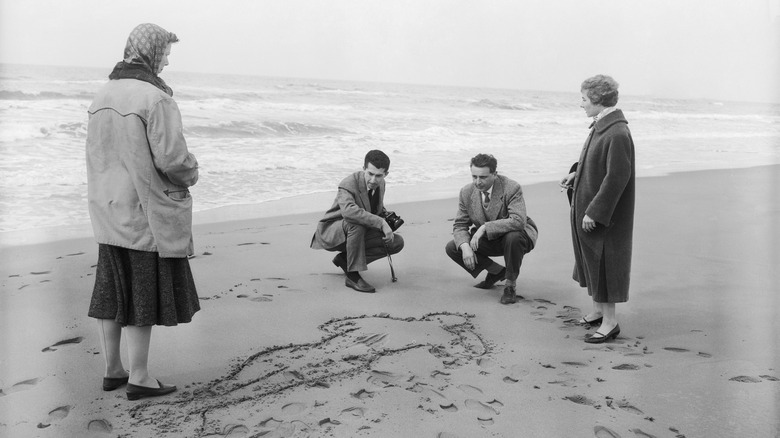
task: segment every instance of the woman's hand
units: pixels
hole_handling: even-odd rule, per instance
[[[589,232],[595,229],[596,227],[596,222],[587,215],[585,215],[582,222],[582,228],[585,232]]]
[[[559,186],[563,189],[566,189],[572,186],[573,186],[573,182],[576,175],[576,174],[577,173],[573,172],[562,178],[563,179],[559,182]]]

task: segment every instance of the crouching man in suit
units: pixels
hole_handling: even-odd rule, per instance
[[[501,304],[511,304],[522,298],[516,294],[516,281],[524,255],[534,248],[538,234],[536,224],[526,215],[526,207],[521,186],[516,182],[504,176],[497,174],[497,161],[492,155],[480,154],[471,159],[470,165],[473,182],[460,190],[459,206],[453,227],[453,240],[446,245],[446,252],[449,257],[476,278],[482,270],[487,270],[486,279],[474,286],[483,289],[491,289],[496,282],[506,280],[503,294],[500,300]],[[490,256],[504,256],[505,267],[492,260]]]
[[[360,276],[360,272],[367,270],[367,265],[388,255],[400,252],[404,245],[403,238],[394,232],[383,217],[386,211],[383,202],[385,191],[385,177],[389,172],[390,158],[380,150],[370,150],[365,157],[363,170],[355,172],[340,182],[336,198],[332,206],[319,222],[311,243],[311,248],[338,252],[332,262],[346,273],[345,285],[357,291],[372,293],[376,290]]]

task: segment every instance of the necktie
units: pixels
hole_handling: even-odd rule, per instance
[[[483,192],[484,196],[483,206],[486,208],[487,208],[490,202],[490,197],[488,192]]]

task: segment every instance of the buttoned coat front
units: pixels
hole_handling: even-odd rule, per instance
[[[464,243],[468,243],[471,239],[471,226],[478,228],[484,224],[487,240],[494,240],[511,231],[525,230],[534,245],[537,239],[538,234],[536,226],[528,216],[522,190],[520,184],[502,175],[497,175],[493,185],[491,198],[487,209],[483,208],[481,192],[472,184],[468,184],[461,189],[459,197],[459,208],[453,224],[453,237],[456,247],[460,247]]]
[[[586,288],[596,302],[618,303],[627,301],[630,279],[635,196],[635,147],[622,110],[615,110],[596,122],[584,146],[577,166],[571,205],[571,228],[575,259],[573,279]],[[596,228],[588,233],[582,229],[582,221],[586,214],[597,223]]]
[[[317,228],[312,239],[311,248],[318,249],[332,249],[346,242],[346,234],[342,225],[342,220],[365,226],[370,228],[381,229],[385,220],[380,216],[385,210],[383,203],[385,191],[385,180],[380,180],[379,185],[379,201],[376,214],[371,214],[370,200],[364,171],[357,171],[345,178],[339,183],[337,196],[331,207],[317,224]]]

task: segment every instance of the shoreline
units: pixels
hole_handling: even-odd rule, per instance
[[[219,207],[193,212],[193,228],[216,223],[268,218],[293,214],[322,213],[330,207],[335,196],[335,190],[322,192],[305,194],[253,204],[238,204]],[[0,249],[92,237],[92,228],[89,222],[53,227],[48,227],[0,232]],[[417,190],[415,185],[403,185],[396,187],[391,186],[386,196],[386,204],[391,205],[413,202],[425,202],[456,198],[461,187],[469,183],[468,174],[461,175],[425,183],[425,191]],[[750,165],[743,167],[694,169],[663,172],[658,172],[653,169],[644,169],[638,172],[637,178],[647,178],[668,176],[682,173],[716,171],[720,170],[760,168],[766,166],[780,166],[774,164]],[[523,187],[558,181],[563,174],[559,175],[541,174],[518,180]]]

